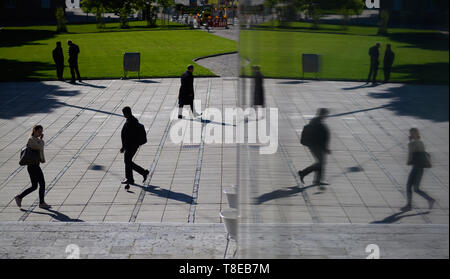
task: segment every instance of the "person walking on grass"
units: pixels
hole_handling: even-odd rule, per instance
[[[181,85],[179,91],[179,96],[178,98],[179,102],[179,107],[178,118],[182,120],[182,112],[184,105],[189,105],[192,113],[195,117],[200,116],[203,114],[198,114],[196,113],[193,105],[194,97],[194,78],[193,74],[194,70],[194,66],[190,64],[187,68],[187,71],[182,74],[181,79]]]
[[[134,184],[133,171],[137,172],[143,176],[143,183],[146,181],[149,171],[136,164],[132,160],[140,145],[144,144],[146,141],[145,137],[145,142],[141,140],[142,136],[140,130],[141,125],[138,121],[132,114],[131,108],[127,106],[123,108],[122,112],[126,120],[121,132],[122,147],[119,152],[124,153],[125,173],[126,179],[121,184],[126,184],[125,188],[128,190],[130,184]],[[145,134],[145,128],[144,131]]]
[[[56,44],[56,48],[53,50],[52,55],[54,61],[56,66],[57,76],[57,77],[59,81],[63,81],[64,62],[64,58],[61,42],[58,41]]]
[[[39,207],[45,209],[51,208],[51,206],[45,203],[44,197],[45,193],[45,181],[43,173],[40,167],[40,163],[45,163],[44,148],[45,144],[43,140],[44,135],[43,132],[43,128],[40,124],[33,127],[31,135],[27,143],[27,147],[31,149],[39,152],[39,162],[35,163],[36,164],[27,165],[27,169],[30,177],[32,186],[24,191],[20,194],[15,197],[15,200],[18,207],[21,207],[22,199],[29,194],[37,189],[39,183]]]
[[[410,211],[412,208],[412,190],[427,200],[429,205],[430,210],[434,207],[435,200],[423,191],[419,189],[420,184],[424,173],[424,168],[428,168],[431,167],[431,163],[430,163],[425,150],[425,147],[421,139],[419,130],[416,128],[411,128],[410,132],[408,148],[408,156],[407,165],[411,165],[412,167],[411,171],[408,178],[407,185],[407,204],[402,209],[402,211]]]
[[[81,82],[82,82],[78,66],[78,56],[80,52],[79,46],[75,44],[70,40],[68,40],[69,50],[69,65],[71,73],[71,83],[75,83],[76,82],[75,75],[75,73],[78,79],[80,83]]]
[[[326,154],[332,154],[328,147],[329,146],[330,134],[328,127],[324,124],[323,120],[327,117],[329,113],[328,109],[324,108],[320,108],[317,112],[316,116],[304,127],[301,138],[301,143],[309,148],[316,161],[315,163],[308,167],[303,170],[298,171],[299,176],[302,183],[304,184],[304,178],[312,172],[315,172],[315,177],[313,183],[315,185],[320,185],[322,189],[324,189],[323,185],[328,185],[328,183],[322,180],[324,176],[324,170],[326,162]]]

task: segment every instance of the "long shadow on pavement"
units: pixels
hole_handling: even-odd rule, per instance
[[[40,212],[36,212],[32,211],[30,213],[45,215],[48,215],[54,219],[61,222],[84,222],[83,220],[70,218],[70,217],[66,215],[55,210],[49,209],[45,209],[51,213]],[[24,212],[28,212],[28,211],[24,209],[19,209]]]
[[[150,185],[147,187],[138,184],[134,184],[131,186],[136,186],[147,192],[163,198],[166,198],[175,200],[189,204],[192,204],[193,200],[193,197],[183,193],[176,192],[162,188],[161,188],[157,186]]]
[[[2,98],[0,98],[0,119],[12,119],[37,113],[45,114],[49,113],[58,108],[67,105],[58,100],[59,97],[68,97],[75,96],[81,93],[79,90],[68,90],[57,85],[39,82],[21,82],[19,83],[0,83],[0,91],[2,91]]]
[[[271,200],[285,198],[289,197],[294,196],[310,188],[318,186],[314,184],[301,188],[297,186],[281,188],[268,193],[266,193],[260,196],[255,198],[255,204],[261,204]]]
[[[404,116],[411,116],[436,122],[447,122],[449,119],[449,101],[448,86],[435,86],[413,85],[402,85],[404,86],[390,88],[385,92],[368,93],[368,96],[373,98],[390,100],[385,106],[386,109],[394,111],[397,115]]]
[[[425,212],[418,213],[414,214],[411,214],[401,215],[406,212],[404,212],[402,211],[389,216],[382,220],[378,221],[371,222],[370,224],[391,224],[396,222],[402,219],[402,218],[411,217],[415,216],[426,215],[430,213],[429,211]]]

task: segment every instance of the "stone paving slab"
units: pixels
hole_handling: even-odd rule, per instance
[[[79,252],[79,258],[94,258],[101,259],[116,258],[129,259],[140,258],[155,259],[159,258],[206,259],[257,258],[294,258],[335,259],[344,258],[363,259],[368,257],[371,251],[366,251],[367,245],[374,244],[378,245],[380,258],[384,259],[392,258],[448,259],[448,225],[375,225],[353,224],[292,224],[288,225],[270,224],[251,224],[240,227],[239,244],[232,240],[228,241],[224,224],[144,223],[116,223],[16,222],[0,222],[1,239],[0,258],[24,258],[29,259],[38,258],[61,259],[72,255],[71,248],[74,244]],[[249,229],[253,234],[245,234]],[[278,238],[280,230],[283,238]]]
[[[202,123],[186,119],[170,121],[170,116],[176,104],[180,79],[153,79],[149,80],[98,80],[76,85],[58,82],[1,83],[0,118],[0,197],[0,221],[30,221],[181,222],[220,223],[219,212],[229,206],[223,190],[239,182],[245,192],[241,192],[241,216],[250,222],[279,223],[385,223],[448,224],[449,147],[448,142],[448,86],[436,86],[393,84],[370,86],[356,82],[310,81],[267,79],[265,85],[267,106],[279,109],[279,148],[275,154],[260,155],[258,145],[214,144],[194,145],[188,142],[174,143],[170,137],[170,127],[179,123],[190,129]],[[332,132],[331,148],[333,152],[328,158],[327,179],[331,184],[325,191],[299,183],[296,171],[310,164],[313,160],[308,150],[298,142],[302,127],[314,114],[317,107],[328,107],[333,115],[327,120]],[[51,212],[35,207],[37,192],[23,199],[23,212],[16,207],[13,197],[29,185],[27,170],[17,164],[19,150],[25,143],[32,126],[38,122],[45,127],[46,153],[47,163],[42,165],[47,185],[47,201],[54,206]],[[119,153],[121,128],[124,121],[120,109],[127,104],[148,130],[148,143],[141,148],[135,158],[137,163],[154,171],[149,186],[144,186],[137,174],[136,179],[139,183],[126,192],[120,182],[124,174],[123,155]],[[415,209],[411,212],[398,212],[405,202],[405,186],[409,170],[406,164],[407,133],[410,127],[419,127],[427,149],[432,155],[434,167],[425,172],[422,188],[438,200],[435,208],[428,212],[426,202],[414,195]],[[195,83],[197,98],[201,100],[202,108],[235,108],[242,91],[250,92],[251,81],[232,78],[198,78]],[[209,129],[221,126],[212,121],[204,124],[203,129]]]

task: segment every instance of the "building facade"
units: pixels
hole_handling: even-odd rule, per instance
[[[381,9],[389,10],[390,16],[390,25],[416,26],[448,26],[448,18],[449,0],[380,0]]]
[[[56,21],[55,15],[57,7],[65,7],[65,0],[0,0],[0,24],[4,25],[11,24],[19,24],[42,23],[51,23]]]

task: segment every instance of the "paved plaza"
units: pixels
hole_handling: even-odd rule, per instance
[[[319,258],[364,257],[368,254],[355,246],[376,241],[385,257],[448,258],[449,184],[448,86],[389,84],[371,86],[356,82],[310,81],[267,79],[265,85],[267,107],[278,108],[278,148],[275,154],[260,154],[258,144],[208,143],[209,131],[214,128],[224,130],[236,124],[224,121],[191,119],[186,108],[182,120],[172,119],[178,96],[179,79],[145,79],[141,80],[90,80],[76,85],[53,81],[0,84],[0,225],[1,257],[65,257],[65,248],[72,238],[79,239],[82,250],[98,239],[107,239],[82,257],[119,257],[216,258],[231,257],[237,245],[233,240],[227,246],[226,231],[219,214],[229,206],[223,191],[235,184],[239,185],[241,227],[237,257],[262,257],[251,248],[265,246],[260,251],[293,243],[284,255],[267,253],[265,257],[315,257]],[[328,158],[326,179],[330,184],[324,191],[312,185],[310,176],[302,185],[296,172],[313,162],[311,154],[299,141],[302,128],[313,115],[318,107],[329,107],[332,116],[326,120],[331,130],[331,154]],[[38,123],[44,126],[46,163],[41,165],[46,179],[46,202],[54,206],[49,211],[37,208],[37,191],[25,197],[20,210],[12,198],[30,185],[27,169],[18,165],[20,149],[25,145],[33,125]],[[433,169],[426,169],[421,188],[438,201],[430,212],[426,201],[414,194],[414,209],[408,213],[399,211],[406,203],[405,186],[410,168],[406,166],[408,131],[412,127],[419,128],[428,152],[432,155]],[[136,163],[151,171],[145,183],[135,172],[136,184],[127,192],[120,183],[124,176],[123,154],[119,152],[121,146],[120,133],[124,120],[120,109],[130,105],[134,114],[147,129],[148,143],[140,148],[135,158]],[[235,78],[197,78],[195,82],[196,99],[201,100],[202,110],[215,107],[221,111],[237,106],[241,90],[251,85],[248,81],[243,85]],[[185,126],[183,142],[174,142],[171,133],[173,127]],[[198,144],[189,140],[190,129],[198,128],[205,133]],[[372,234],[361,233],[358,229],[371,230]],[[316,238],[329,234],[329,240]],[[255,231],[265,235],[256,238]],[[117,230],[128,231],[119,236]],[[331,249],[333,241],[340,244]]]

